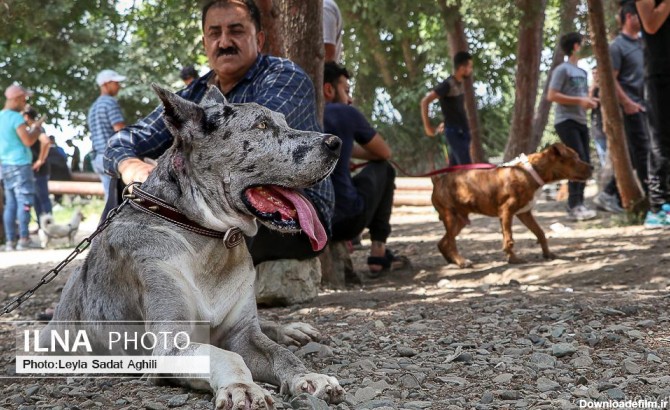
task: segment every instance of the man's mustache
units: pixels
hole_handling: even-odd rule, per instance
[[[236,47],[230,46],[232,47],[220,48],[218,49],[217,53],[217,57],[225,55],[234,55],[238,54],[238,50]]]

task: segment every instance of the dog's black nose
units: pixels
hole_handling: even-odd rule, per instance
[[[342,144],[341,143],[341,139],[336,136],[332,135],[328,135],[324,136],[323,141],[326,147],[331,151],[335,153],[339,154],[340,149]]]

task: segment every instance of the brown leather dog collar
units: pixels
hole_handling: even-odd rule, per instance
[[[124,195],[135,209],[160,218],[195,233],[210,237],[223,239],[226,248],[230,249],[235,247],[243,241],[244,237],[242,231],[236,227],[223,232],[210,229],[203,226],[189,219],[176,208],[160,199],[142,190],[134,184],[132,194]]]

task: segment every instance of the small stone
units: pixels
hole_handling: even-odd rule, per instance
[[[499,393],[501,400],[517,400],[521,398],[521,395],[519,391],[513,390],[504,390]]]
[[[579,368],[588,368],[593,364],[593,360],[588,356],[578,356],[578,357],[572,360],[571,363],[574,367]]]
[[[155,402],[148,402],[144,403],[144,408],[148,410],[165,410],[167,409],[163,404]]]
[[[623,367],[623,368],[626,373],[635,374],[639,374],[641,371],[641,367],[630,359],[624,360]]]
[[[379,394],[378,390],[375,389],[371,387],[366,387],[359,389],[355,392],[354,396],[356,403],[359,403],[368,401],[373,399]]]
[[[306,393],[302,393],[291,400],[290,405],[294,410],[328,410],[329,408],[328,404],[324,401],[312,395]]]
[[[541,392],[544,392],[558,390],[560,389],[560,384],[556,382],[545,377],[540,377],[537,381],[536,385],[538,390]]]
[[[552,346],[552,355],[556,357],[562,357],[573,354],[577,351],[576,347],[570,343],[557,343]]]
[[[512,380],[513,376],[512,374],[508,373],[504,373],[499,375],[493,379],[493,382],[497,384],[504,384],[508,383]]]
[[[427,409],[432,407],[434,402],[430,401],[411,401],[404,404],[403,407],[409,409]]]
[[[179,395],[176,395],[169,399],[168,403],[168,407],[172,408],[174,407],[178,407],[182,406],[186,404],[189,398],[189,394],[183,394]]]
[[[375,328],[380,330],[385,329],[385,327],[384,323],[380,320],[376,320],[374,323]]]
[[[417,353],[415,350],[409,347],[405,346],[397,346],[397,350],[399,355],[403,357],[411,357],[416,355]]]
[[[562,326],[558,326],[551,331],[551,335],[554,339],[558,339],[559,338],[565,333],[566,329],[566,328]]]
[[[38,385],[34,385],[27,387],[24,391],[24,393],[28,396],[32,396],[37,393],[40,389],[40,386]]]
[[[493,402],[494,398],[493,394],[489,391],[485,391],[480,400],[480,403],[485,404],[489,404]]]
[[[608,389],[606,393],[607,393],[608,397],[613,400],[624,400],[625,398],[625,394],[621,389],[617,388],[610,388],[612,389]]]
[[[530,358],[531,363],[536,364],[539,369],[547,369],[555,367],[556,358],[550,355],[543,353],[533,353]]]
[[[584,385],[584,386],[588,384],[588,379],[584,376],[583,375],[578,377],[577,378],[575,382],[576,385]]]
[[[653,353],[649,353],[646,358],[647,362],[649,362],[662,363],[662,359],[654,354]]]
[[[320,351],[322,345],[318,343],[314,342],[309,342],[304,346],[294,353],[299,357],[304,357],[307,355],[317,353]]]
[[[473,361],[473,357],[470,353],[464,352],[454,359],[454,362],[459,362],[470,363]]]
[[[415,389],[420,387],[420,384],[418,380],[414,375],[410,374],[405,374],[398,379],[399,383],[403,388],[410,389]]]
[[[643,320],[638,322],[636,326],[646,328],[653,327],[657,324],[656,323],[654,320],[649,319],[647,320]]]

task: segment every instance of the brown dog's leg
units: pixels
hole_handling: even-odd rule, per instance
[[[523,259],[517,257],[513,251],[514,241],[512,237],[512,228],[513,214],[509,211],[509,207],[501,212],[500,220],[503,234],[503,249],[506,254],[508,259],[508,263],[512,264],[516,264],[525,263]]]
[[[541,246],[544,258],[547,259],[555,259],[557,256],[551,252],[548,247],[548,243],[544,233],[542,229],[538,224],[531,212],[530,211],[516,215],[526,227],[534,233],[538,240]]]
[[[472,267],[472,262],[462,257],[458,251],[455,240],[457,236],[466,224],[467,218],[459,218],[459,216],[447,211],[442,218],[446,231],[446,233],[438,244],[438,248],[446,260],[456,264],[462,268]]]

